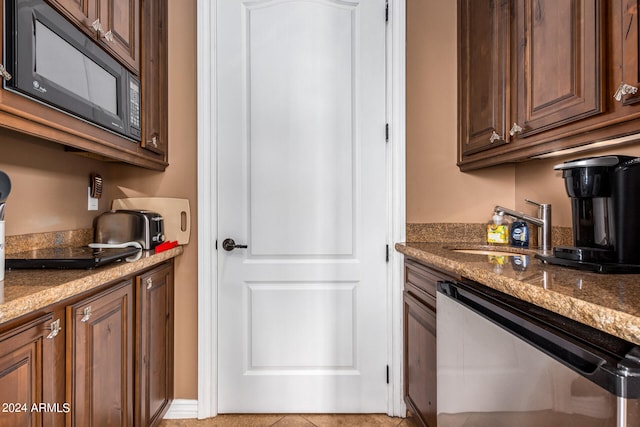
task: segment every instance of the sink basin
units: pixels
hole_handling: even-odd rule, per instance
[[[513,252],[496,250],[488,249],[452,249],[453,253],[454,252],[483,255],[496,256],[525,256],[530,255],[525,253]]]

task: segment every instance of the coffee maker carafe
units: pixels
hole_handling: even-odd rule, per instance
[[[640,211],[640,158],[617,155],[583,158],[556,165],[553,169],[562,171],[567,193],[571,200],[572,218],[572,226],[574,246],[554,247],[553,256],[539,256],[544,262],[605,273],[640,273],[640,222],[637,218]]]

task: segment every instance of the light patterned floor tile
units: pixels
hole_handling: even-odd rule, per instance
[[[362,427],[418,427],[418,424],[410,419],[394,418],[381,414],[279,414],[224,414],[216,417],[203,420],[163,420],[158,427]]]

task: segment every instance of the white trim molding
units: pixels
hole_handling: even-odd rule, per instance
[[[163,419],[192,419],[197,418],[198,412],[198,400],[180,399],[175,399],[172,403],[169,409],[165,415]]]
[[[404,283],[404,273],[403,258],[394,248],[395,242],[404,242],[406,238],[406,132],[405,90],[406,84],[406,67],[405,63],[406,41],[406,0],[389,0],[389,26],[387,34],[387,49],[388,91],[387,100],[390,125],[390,170],[388,176],[390,191],[389,209],[390,263],[388,283],[390,283],[388,301],[390,305],[389,323],[391,330],[389,348],[390,372],[390,382],[388,416],[406,417],[406,409],[403,394],[404,387],[403,358],[403,330],[404,326],[402,294]]]
[[[197,146],[198,188],[198,387],[197,416],[201,419],[217,415],[217,318],[216,314],[217,300],[217,258],[215,249],[217,232],[217,212],[216,153],[216,78],[215,61],[216,33],[215,28],[217,0],[197,0],[197,85],[198,131]]]

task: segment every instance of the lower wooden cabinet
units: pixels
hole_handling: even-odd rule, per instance
[[[405,336],[404,340],[405,368],[405,401],[417,420],[424,426],[435,427],[436,423],[436,312],[414,297],[410,293],[405,291],[404,296],[404,316]]]
[[[436,313],[436,290],[437,282],[456,279],[411,259],[407,259],[405,263],[405,283],[403,296],[404,312],[404,399],[415,420],[424,427],[437,427],[437,370]]]
[[[0,335],[0,427],[29,426],[64,426],[64,415],[70,411],[70,405],[64,402],[64,396],[58,396],[56,384],[57,374],[65,367],[56,364],[56,345],[60,340],[64,341],[61,319],[54,319],[53,314],[46,314]]]
[[[133,287],[130,279],[67,308],[67,322],[69,326],[67,358],[70,365],[67,378],[68,400],[72,407],[70,414],[73,426],[133,426]]]
[[[154,426],[158,424],[167,410],[173,398],[173,317],[173,269],[171,265],[165,265],[136,277],[136,334],[138,338],[136,342],[136,387],[135,418],[137,426]]]
[[[174,285],[173,264],[172,260],[151,269],[50,307],[46,314],[36,315],[22,322],[18,321],[0,326],[0,427],[44,426],[67,427],[156,426],[168,409],[173,399],[173,305]]]

